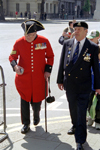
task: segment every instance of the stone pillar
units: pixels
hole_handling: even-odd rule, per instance
[[[96,11],[95,9],[93,19],[100,19],[100,0],[96,0]]]

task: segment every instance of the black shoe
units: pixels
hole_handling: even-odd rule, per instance
[[[34,125],[38,125],[40,121],[40,118],[35,118],[34,121]]]
[[[84,150],[82,144],[78,143],[77,144],[77,149],[75,150]]]
[[[75,127],[72,127],[72,128],[68,130],[67,134],[71,135],[75,134]]]
[[[25,134],[26,133],[30,130],[30,125],[24,125],[22,129],[21,128],[21,133]]]

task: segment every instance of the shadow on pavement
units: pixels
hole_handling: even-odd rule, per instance
[[[87,150],[95,150],[91,148],[87,142],[84,144],[84,149]]]
[[[87,126],[88,132],[94,134],[100,134],[100,130],[96,130],[95,127],[91,126]]]
[[[37,149],[40,150],[59,150],[63,149],[63,150],[65,149],[70,150],[74,150],[71,145],[70,145],[66,143],[61,142],[59,138],[60,135],[61,137],[61,134],[57,134],[53,133],[45,132],[43,128],[41,127],[43,126],[38,126],[34,129],[36,129],[36,132],[35,132],[31,130],[30,131],[24,138],[25,142],[21,144],[22,147],[29,150],[34,150],[32,149],[37,150]]]

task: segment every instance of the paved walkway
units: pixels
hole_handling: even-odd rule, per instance
[[[70,22],[69,21],[74,19],[71,18],[67,19],[63,20],[65,19],[61,19],[57,18],[59,19],[48,19],[41,21],[43,20],[38,20],[42,23],[44,24],[47,23],[45,24],[49,23],[60,24],[64,23],[62,24],[66,24],[66,22]],[[1,22],[7,23],[6,22],[12,23],[10,22],[17,23],[21,23],[27,20],[28,20],[28,18],[24,18],[18,17],[17,19],[14,17],[5,17],[5,21],[0,21]],[[97,20],[89,19],[81,19],[79,18],[75,20],[79,21],[77,20],[90,21],[95,21]],[[30,18],[33,19],[35,18]]]
[[[49,116],[48,119],[47,132],[45,132],[45,126],[44,119],[41,119],[40,123],[39,125],[35,127],[31,124],[31,130],[26,134],[25,135],[20,133],[21,127],[21,126],[15,129],[17,130],[10,129],[12,130],[7,130],[8,136],[8,138],[1,143],[0,144],[0,150],[75,150],[76,146],[74,136],[72,135],[68,135],[67,132],[68,130],[71,126],[70,116],[68,110],[69,109],[64,109],[67,107],[63,105],[64,108],[62,110],[62,106],[60,106],[56,109],[50,109],[51,114],[52,114],[50,119],[49,108],[48,111],[47,110]],[[100,130],[96,130],[94,126],[94,124],[92,127],[88,127],[88,132],[87,141],[83,146],[85,150],[100,150]],[[63,101],[65,100],[65,96],[62,96],[62,98],[60,98],[56,101]],[[68,112],[66,116],[64,111]],[[56,103],[57,102],[54,102],[54,106]],[[55,114],[53,114],[54,112]],[[54,115],[56,114],[56,116]]]

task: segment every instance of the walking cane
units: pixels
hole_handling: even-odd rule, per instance
[[[47,87],[47,81],[45,79],[45,130],[47,133],[47,112],[46,107],[47,107],[46,103],[46,99]]]

